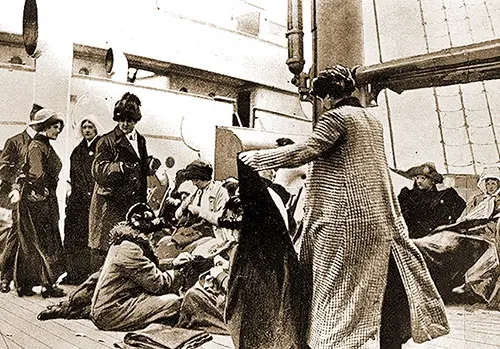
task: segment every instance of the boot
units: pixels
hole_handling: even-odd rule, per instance
[[[41,294],[43,298],[47,298],[51,297],[54,298],[58,298],[66,296],[66,294],[63,289],[60,288],[56,285],[49,285],[51,286],[46,286],[42,288]]]
[[[11,289],[10,288],[10,281],[8,280],[1,280],[0,285],[0,292],[3,293],[9,293]]]

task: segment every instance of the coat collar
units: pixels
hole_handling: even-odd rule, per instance
[[[50,145],[49,140],[50,139],[46,136],[39,133],[37,133],[34,138],[34,140],[37,140],[47,145]]]
[[[134,149],[124,133],[120,130],[118,126],[116,126],[114,130],[115,138],[115,142],[117,146],[121,147],[126,149],[133,154],[139,159],[140,157]],[[140,151],[142,143],[142,138],[139,133],[136,133],[139,150]]]
[[[343,98],[343,99],[339,101],[335,104],[334,108],[338,108],[344,106],[349,106],[362,107],[362,105],[360,101],[357,97],[350,96],[350,97]]]

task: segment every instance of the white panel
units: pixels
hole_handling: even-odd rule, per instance
[[[115,83],[105,80],[79,76],[72,79],[72,98],[80,101],[76,107],[73,103],[71,114],[72,124],[76,125],[83,115],[89,113],[98,114],[102,125],[107,132],[115,127],[116,123],[112,119],[112,112],[115,102],[126,92],[131,92],[137,95],[143,104],[141,108],[143,119],[137,123],[137,130],[147,137],[149,151],[162,159],[168,156],[174,156],[179,164],[184,164],[183,158],[192,159],[197,153],[188,147],[199,149],[201,156],[213,162],[215,135],[215,125],[230,126],[232,122],[233,104],[217,102],[210,98],[150,88],[140,87],[130,84]],[[76,144],[76,137],[71,143]],[[175,147],[172,142],[178,143]],[[170,146],[174,148],[172,153]]]
[[[269,112],[258,110],[254,114],[255,119],[255,123],[254,127],[259,130],[263,130],[267,131],[284,133],[299,134],[310,134],[312,129],[312,125],[310,121],[304,119],[300,119],[282,116]]]

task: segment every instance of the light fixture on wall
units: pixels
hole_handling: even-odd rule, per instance
[[[17,56],[13,56],[8,62],[12,64],[24,65],[25,64],[22,59],[22,58],[16,55]]]
[[[78,72],[78,74],[85,75],[87,75],[88,76],[90,72],[88,68],[86,67],[81,67]]]

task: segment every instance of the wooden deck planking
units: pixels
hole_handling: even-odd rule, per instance
[[[0,294],[0,349],[44,349],[48,348],[63,349],[103,349],[112,348],[115,342],[122,341],[125,333],[121,332],[99,331],[90,320],[65,320],[61,319],[44,321],[38,321],[35,316],[48,305],[58,303],[61,299],[44,299],[39,296],[18,298],[15,293],[6,294]],[[423,344],[416,344],[411,341],[403,346],[404,349],[500,349],[500,312],[477,307],[463,306],[448,306],[447,310],[451,331],[449,335],[432,340]],[[233,349],[234,347],[229,336],[213,335],[213,340],[201,346],[200,349]]]
[[[114,342],[123,340],[124,333],[120,332],[102,331],[98,330],[90,320],[68,320],[60,319],[44,321],[40,321],[35,318],[39,312],[45,309],[47,305],[59,302],[59,300],[45,300],[36,296],[35,297],[21,298],[17,297],[11,293],[12,298],[9,300],[15,304],[21,304],[32,312],[34,320],[37,324],[54,323],[58,324],[62,329],[60,330],[71,333],[78,334],[79,340],[87,342],[92,341],[93,347],[100,348],[109,348]]]
[[[22,302],[25,304],[21,305],[14,297],[8,305],[17,314],[25,319],[33,325],[41,328],[50,333],[63,339],[77,348],[88,347],[93,347],[103,349],[107,347],[94,340],[91,336],[85,335],[83,336],[79,334],[85,331],[75,331],[61,323],[62,320],[50,321],[40,321],[36,319],[36,314],[38,314],[38,309],[33,312],[33,307],[30,307],[29,302]],[[0,302],[0,308],[5,309],[4,302]]]

